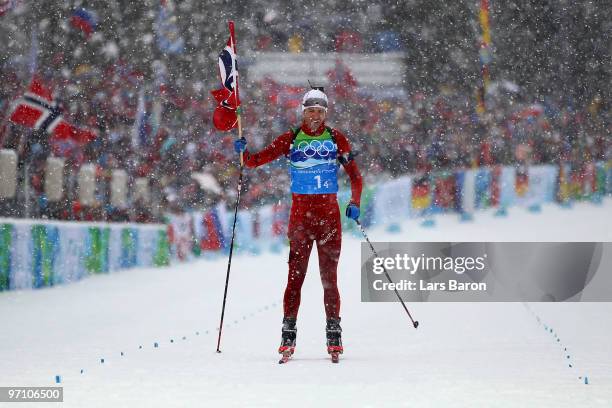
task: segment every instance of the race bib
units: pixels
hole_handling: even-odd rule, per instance
[[[321,140],[313,139],[315,140],[296,140],[290,151],[290,160],[291,192],[299,194],[324,194],[337,193],[338,189],[337,172],[338,168],[337,159],[337,146],[331,139]]]

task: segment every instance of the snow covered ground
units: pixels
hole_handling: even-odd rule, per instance
[[[530,407],[609,407],[612,401],[612,303],[529,303],[412,303],[408,305],[421,326],[413,330],[399,303],[360,303],[359,238],[346,233],[340,267],[339,283],[342,296],[343,338],[346,351],[339,365],[332,365],[326,356],[321,285],[317,273],[316,250],[304,285],[298,327],[298,348],[294,360],[286,365],[277,365],[282,313],[281,300],[286,278],[286,254],[240,255],[233,260],[221,355],[215,352],[227,259],[204,260],[162,269],[144,269],[93,277],[71,285],[42,290],[0,293],[0,386],[53,386],[59,374],[64,391],[64,405],[72,407],[169,406],[208,406],[299,407],[303,406]],[[579,204],[569,210],[547,205],[539,215],[511,207],[508,218],[495,218],[492,212],[478,213],[472,223],[460,223],[456,216],[439,216],[435,228],[422,228],[416,219],[402,223],[402,233],[390,234],[382,227],[368,232],[372,241],[612,241],[612,200],[606,199],[603,205]]]

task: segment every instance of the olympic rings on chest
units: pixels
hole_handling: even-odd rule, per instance
[[[331,140],[326,140],[322,142],[318,140],[314,140],[309,142],[303,140],[298,143],[296,150],[303,152],[305,156],[309,158],[314,156],[315,154],[319,154],[320,157],[327,157],[332,153],[338,151],[336,146]]]

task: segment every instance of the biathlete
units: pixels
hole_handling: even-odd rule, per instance
[[[281,343],[279,350],[285,362],[293,353],[296,345],[296,326],[302,286],[306,273],[309,259],[314,241],[317,246],[320,274],[324,292],[324,304],[327,321],[326,327],[327,349],[335,362],[343,351],[341,338],[340,297],[337,285],[337,267],[341,249],[341,225],[339,207],[337,200],[338,183],[337,170],[341,164],[349,176],[351,185],[351,199],[345,211],[346,216],[357,221],[360,214],[360,198],[362,190],[362,179],[346,136],[337,130],[326,126],[325,122],[328,106],[328,99],[322,89],[312,89],[305,94],[302,101],[303,120],[300,126],[277,137],[273,142],[258,153],[251,153],[246,148],[246,139],[242,138],[234,141],[234,148],[237,153],[243,152],[245,166],[252,168],[266,164],[283,155],[289,159],[292,201],[288,230],[290,245],[287,286],[284,295],[284,312]]]

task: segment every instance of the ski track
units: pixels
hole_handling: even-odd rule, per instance
[[[610,406],[612,399],[612,350],[611,303],[408,303],[409,310],[421,324],[416,331],[398,303],[360,303],[360,236],[345,233],[339,279],[342,303],[344,353],[339,364],[332,364],[326,353],[321,286],[314,249],[302,294],[296,354],[286,365],[278,365],[283,292],[286,281],[286,254],[238,255],[233,259],[220,355],[215,353],[227,259],[201,260],[160,269],[140,269],[91,277],[78,283],[41,290],[0,293],[0,386],[55,386],[55,375],[61,375],[65,407],[178,406],[352,406],[371,407],[388,406],[543,407]],[[508,217],[498,218],[490,211],[477,213],[473,222],[460,224],[456,215],[437,216],[435,228],[422,228],[417,219],[401,223],[401,233],[391,234],[381,227],[367,231],[373,241],[612,241],[612,199],[606,199],[602,205],[578,204],[569,210],[547,205],[539,215],[511,207]],[[589,384],[578,378],[588,376]]]

